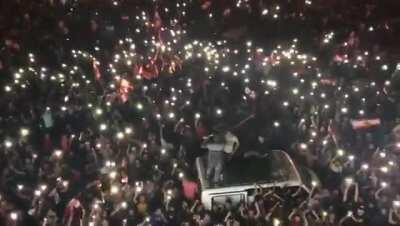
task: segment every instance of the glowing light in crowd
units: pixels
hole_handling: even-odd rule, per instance
[[[98,115],[102,115],[103,114],[103,110],[99,108],[96,109],[96,114]]]
[[[348,158],[351,162],[352,161],[355,159],[355,156],[353,155],[349,155]]]
[[[127,202],[122,202],[121,205],[122,208],[125,209],[129,206],[128,205]]]
[[[11,220],[16,221],[18,220],[18,214],[15,212],[11,212],[10,215]]]
[[[117,172],[115,171],[113,171],[109,173],[109,177],[112,179],[115,179],[117,175]]]
[[[118,186],[114,185],[112,185],[110,189],[111,194],[117,194],[119,191],[120,190]]]
[[[315,187],[319,184],[315,181],[312,181],[311,183],[313,187]]]
[[[127,134],[131,134],[132,132],[132,128],[128,127],[125,128],[125,133]]]
[[[7,92],[10,92],[12,90],[10,86],[5,86],[4,90]]]
[[[174,119],[175,117],[175,113],[174,112],[170,112],[168,115],[168,116],[170,119]]]
[[[41,185],[40,186],[40,190],[43,192],[47,190],[47,185],[43,184]]]
[[[223,72],[229,72],[230,71],[230,67],[228,66],[224,66],[222,69]]]
[[[19,191],[23,190],[24,186],[22,184],[18,184],[17,187],[17,188]]]
[[[21,128],[20,131],[21,136],[24,137],[29,135],[29,130],[25,128]]]
[[[353,184],[354,180],[352,179],[354,178],[348,177],[345,178],[345,183],[349,185],[352,184]]]
[[[6,148],[10,148],[14,145],[13,144],[10,140],[6,140],[4,143],[4,144]]]
[[[118,139],[123,139],[125,136],[123,132],[118,132],[116,136]]]
[[[55,149],[54,154],[57,158],[60,158],[62,155],[62,151],[60,150],[56,150]]]
[[[107,129],[107,125],[103,123],[102,125],[101,123],[99,128],[101,131],[105,131]]]
[[[38,197],[41,196],[42,193],[41,190],[35,190],[34,193],[34,195]]]
[[[275,218],[273,220],[273,226],[281,226],[281,221],[279,219]]]

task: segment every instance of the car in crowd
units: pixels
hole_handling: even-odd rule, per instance
[[[235,157],[225,162],[221,183],[215,184],[211,184],[207,178],[206,172],[207,170],[207,160],[206,156],[196,158],[196,168],[201,186],[201,201],[207,209],[211,209],[213,205],[217,205],[224,204],[228,199],[232,204],[237,204],[241,202],[252,202],[255,197],[255,184],[262,188],[283,187],[296,189],[301,188],[310,193],[312,188],[319,181],[315,173],[310,170],[295,163],[287,153],[281,150],[273,150],[263,155],[253,151],[244,153],[239,157]]]

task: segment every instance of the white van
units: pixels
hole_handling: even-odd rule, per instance
[[[260,155],[254,152],[249,152],[238,158],[235,158],[225,163],[222,182],[217,185],[211,185],[207,179],[206,172],[207,157],[203,156],[196,159],[196,166],[201,186],[201,201],[207,209],[211,209],[214,204],[223,204],[229,199],[232,203],[247,202],[254,200],[255,192],[255,183],[264,188],[273,187],[300,187],[309,193],[312,187],[312,181],[319,181],[314,173],[306,168],[297,166],[286,152],[278,150],[274,150],[265,155]]]

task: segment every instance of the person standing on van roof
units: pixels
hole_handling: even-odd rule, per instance
[[[223,132],[218,132],[217,134],[207,137],[203,142],[202,147],[208,149],[207,174],[207,179],[213,183],[216,184],[220,183],[221,179],[222,170],[223,170],[224,161],[225,156],[224,155],[225,137]]]

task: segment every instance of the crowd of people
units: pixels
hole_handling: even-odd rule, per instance
[[[1,96],[0,129],[0,226],[137,226],[221,225],[322,226],[375,226],[400,225],[400,135],[399,116],[400,65],[398,39],[400,30],[397,3],[389,1],[333,1],[193,0],[123,0],[107,1],[85,0],[44,0],[28,1],[15,0],[0,3],[0,77]],[[295,187],[262,187],[254,181],[255,199],[239,203],[214,204],[210,210],[201,203],[201,187],[195,167],[196,157],[208,156],[207,178],[217,184],[224,172],[224,163],[250,150],[265,153],[275,149],[285,150],[296,163],[313,171],[320,180],[313,181],[308,191]],[[234,153],[228,158],[223,151],[227,141],[226,133],[235,141]],[[215,143],[206,143],[212,136]]]

